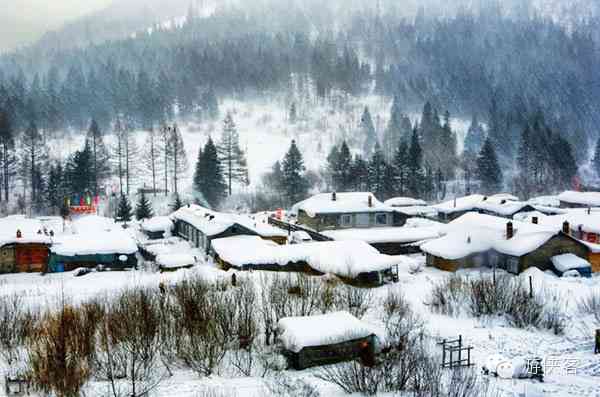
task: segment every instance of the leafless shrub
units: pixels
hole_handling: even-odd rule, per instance
[[[511,293],[514,288],[514,284],[511,280],[510,276],[501,276],[496,278],[486,277],[476,278],[468,281],[469,295],[468,299],[470,312],[473,316],[477,317],[495,315],[503,313],[507,310],[507,306],[511,298]]]
[[[579,313],[586,315],[592,315],[594,318],[596,323],[600,323],[600,290],[597,289],[578,301],[577,306]]]
[[[384,318],[386,322],[390,319],[396,317],[401,317],[403,318],[408,316],[410,312],[410,306],[402,293],[389,290],[383,303],[383,309]]]
[[[317,388],[306,381],[305,379],[293,378],[288,375],[283,374],[271,379],[272,380],[266,384],[272,396],[291,397],[318,397],[320,394]]]
[[[37,317],[37,313],[27,309],[22,295],[14,294],[0,298],[0,356],[10,369],[18,365],[22,365],[26,359],[25,354],[25,343],[30,334]]]
[[[543,307],[543,312],[540,324],[542,328],[550,330],[556,335],[563,335],[567,324],[566,314],[566,309],[567,301],[565,297],[557,293],[547,293],[544,298]]]
[[[127,290],[123,292],[112,302],[107,302],[104,307],[105,313],[98,328],[98,348],[95,359],[95,368],[98,377],[108,381],[111,386],[111,391],[114,397],[125,396],[137,397],[146,395],[153,390],[166,378],[167,372],[162,365],[161,359],[160,316],[160,299],[157,291],[141,288],[134,290]]]
[[[336,303],[336,308],[339,310],[345,310],[359,318],[363,317],[370,307],[372,302],[372,295],[371,290],[363,288],[359,288],[344,284],[337,289],[336,294],[337,298]]]
[[[465,300],[467,284],[465,279],[457,275],[451,275],[442,282],[435,285],[432,290],[430,298],[427,304],[433,312],[451,316],[456,316],[462,311]]]
[[[48,313],[35,324],[27,341],[30,369],[30,378],[37,387],[43,391],[65,397],[78,396],[81,388],[87,381],[91,373],[91,366],[90,353],[93,349],[93,340],[88,337],[90,330],[94,328],[95,324],[88,322],[83,310],[64,304],[57,313]]]

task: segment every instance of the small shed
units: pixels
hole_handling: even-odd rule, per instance
[[[149,240],[153,240],[162,239],[170,236],[172,230],[174,226],[173,221],[167,216],[158,216],[143,221],[140,226],[143,233],[147,236]]]
[[[196,259],[193,255],[189,254],[161,254],[156,257],[156,262],[161,272],[173,272],[182,269],[187,269],[193,267],[196,263]]]
[[[327,314],[303,317],[292,317],[282,318],[278,324],[278,339],[291,368],[298,370],[352,360],[359,359],[366,365],[373,365],[378,342],[375,332],[369,325],[347,312],[342,311]]]

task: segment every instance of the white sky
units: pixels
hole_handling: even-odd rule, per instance
[[[7,13],[4,15],[22,19],[36,21],[41,21],[46,19],[50,25],[55,25],[71,18],[77,17],[89,12],[94,11],[111,3],[112,0],[0,0],[0,13]]]

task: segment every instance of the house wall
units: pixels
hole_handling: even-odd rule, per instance
[[[15,252],[16,264],[16,268],[18,272],[42,272],[46,271],[49,257],[49,250],[47,246],[42,244],[17,244]]]
[[[0,273],[11,273],[15,272],[16,267],[15,246],[13,245],[7,245],[9,246],[4,246],[0,248]]]
[[[439,257],[427,253],[426,262],[427,266],[431,266],[439,269],[450,272],[454,272],[460,269],[472,268],[480,266],[486,264],[486,254],[482,254],[472,255],[462,258],[455,260],[451,260]]]
[[[357,339],[336,344],[307,347],[303,348],[299,353],[288,352],[286,355],[291,358],[291,366],[295,369],[300,370],[316,366],[327,365],[359,358],[364,362],[373,361],[375,353],[375,335],[364,338]]]
[[[317,231],[351,228],[362,228],[394,226],[403,226],[406,222],[408,216],[398,212],[387,212],[389,211],[373,212],[339,213],[333,214],[318,214],[314,217],[308,216],[303,210],[298,210],[298,223],[309,227]],[[377,215],[385,214],[387,218],[385,223],[376,223]],[[344,222],[344,217],[349,217],[350,222]],[[361,218],[367,219],[367,222],[361,222]]]
[[[590,263],[592,267],[592,272],[600,272],[600,253],[594,253],[590,252],[587,259]]]
[[[564,235],[557,235],[536,250],[522,257],[520,261],[520,273],[531,267],[537,267],[543,271],[552,269],[551,258],[554,256],[567,253],[571,253],[582,258],[588,258],[589,250],[587,247],[573,239]]]
[[[560,201],[560,208],[586,208],[590,207],[588,205],[573,203],[566,202],[564,201]]]

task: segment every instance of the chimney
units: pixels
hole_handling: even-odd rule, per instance
[[[16,232],[16,237],[18,238],[22,238],[22,234],[21,230],[18,229]]]
[[[467,244],[470,244],[471,242],[471,238],[469,235],[467,239]]]
[[[332,201],[336,201],[337,199],[337,197],[336,192],[333,192],[332,195]]]
[[[507,200],[503,199],[503,201],[502,199],[500,204],[504,205],[505,203],[506,205]]]
[[[565,221],[563,224],[562,228],[562,232],[566,234],[570,234],[570,225],[568,221]]]
[[[488,197],[486,196],[484,196],[482,201],[487,201]]]
[[[368,198],[368,205],[369,207],[373,207],[373,199],[371,195],[369,195]]]
[[[537,225],[538,223],[539,225],[539,218],[537,216],[533,216],[535,217],[532,217],[532,223]]]
[[[512,238],[514,235],[514,231],[513,224],[512,222],[508,222],[506,226],[506,236],[507,240]]]

